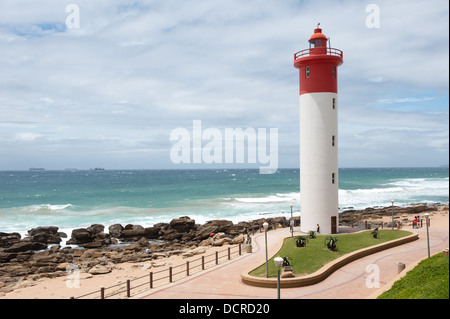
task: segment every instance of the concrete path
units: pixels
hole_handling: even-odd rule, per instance
[[[304,287],[281,289],[281,299],[361,299],[370,298],[377,294],[381,288],[398,277],[398,264],[402,261],[406,266],[415,264],[419,260],[427,257],[427,240],[426,227],[418,229],[406,229],[419,233],[419,239],[413,242],[379,252],[357,260],[343,267],[318,284]],[[141,299],[272,299],[277,298],[277,288],[263,288],[250,286],[242,283],[240,275],[243,270],[259,266],[265,262],[265,244],[264,233],[253,236],[253,253],[243,253],[243,255],[232,260],[184,279],[162,287],[147,291],[135,297]],[[449,229],[430,227],[430,245],[431,255],[440,252],[444,249],[449,247]],[[268,246],[269,258],[275,254],[281,247],[283,239],[291,235],[288,228],[268,232]],[[379,287],[375,285],[379,277]]]

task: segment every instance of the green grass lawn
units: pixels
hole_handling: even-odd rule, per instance
[[[394,283],[390,290],[385,292],[378,297],[378,299],[449,299],[449,256],[443,256],[439,253],[428,258],[420,262],[415,268],[410,271],[402,278]]]
[[[313,273],[325,265],[333,260],[351,252],[367,247],[396,239],[410,235],[411,232],[399,230],[379,230],[379,238],[372,238],[371,231],[349,234],[334,234],[338,239],[336,253],[327,249],[324,243],[325,239],[329,235],[317,235],[315,239],[310,239],[306,247],[296,247],[295,242],[296,236],[284,239],[283,245],[279,252],[268,261],[269,277],[276,277],[277,273],[273,258],[278,256],[283,257],[288,257],[294,272],[297,275],[305,275]],[[265,263],[251,272],[250,275],[261,277],[266,277],[266,272]]]

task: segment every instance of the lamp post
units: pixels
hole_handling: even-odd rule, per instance
[[[427,242],[428,254],[428,258],[430,258],[430,252],[429,235],[429,231],[428,227],[429,221],[429,215],[430,214],[426,213],[424,215],[426,219],[427,233]]]
[[[275,257],[277,258],[274,258],[275,265],[277,269],[277,299],[280,299],[280,271],[283,265],[283,258],[279,257]]]
[[[265,233],[265,243],[266,259],[266,278],[268,278],[268,253],[267,236],[268,226],[269,226],[267,222],[265,222],[264,221],[263,226]]]
[[[291,219],[290,223],[291,229],[291,237],[293,237],[293,231],[294,225],[293,214],[292,210],[293,208],[293,204],[290,204],[291,214]]]
[[[391,200],[392,208],[392,230],[394,230],[394,200]]]

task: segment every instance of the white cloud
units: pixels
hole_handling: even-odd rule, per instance
[[[367,4],[355,1],[232,1],[135,1],[131,3],[119,0],[77,1],[80,11],[80,29],[64,29],[66,4],[56,0],[37,1],[11,0],[0,3],[0,147],[9,158],[0,162],[0,169],[20,168],[11,163],[34,166],[23,161],[13,161],[18,156],[31,158],[40,149],[49,153],[47,166],[61,167],[59,154],[74,154],[80,161],[69,166],[89,167],[88,158],[102,158],[105,152],[120,154],[120,162],[111,155],[102,166],[125,168],[128,154],[129,168],[167,166],[170,147],[169,136],[172,129],[181,126],[189,128],[193,120],[201,120],[209,127],[255,127],[278,127],[280,138],[280,165],[293,166],[298,163],[298,71],[293,66],[293,53],[307,47],[307,41],[319,21],[326,36],[331,37],[331,46],[344,50],[344,63],[339,70],[340,143],[354,152],[352,145],[358,145],[357,135],[375,138],[371,132],[378,132],[376,147],[393,151],[380,165],[401,166],[389,131],[395,124],[395,133],[423,134],[417,142],[425,147],[436,141],[428,156],[441,162],[448,153],[442,150],[443,140],[448,137],[448,83],[448,3],[441,1],[379,1],[381,28],[368,30],[365,25]],[[13,145],[1,136],[29,136]],[[342,166],[353,155],[340,151]],[[374,152],[372,143],[362,153]],[[435,130],[441,130],[444,135],[439,137]]]

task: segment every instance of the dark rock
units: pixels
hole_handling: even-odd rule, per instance
[[[0,232],[0,248],[7,248],[16,243],[17,243],[21,241],[21,236],[20,234],[16,232],[12,233],[6,233]]]
[[[224,232],[226,233],[229,227],[233,226],[233,222],[228,220],[211,220],[213,221],[209,221],[203,226],[217,226],[217,228],[216,232]]]
[[[237,236],[241,234],[246,233],[246,228],[244,226],[240,225],[233,225],[229,227],[226,233],[226,234],[234,236]]]
[[[108,230],[111,237],[119,238],[120,237],[122,232],[124,228],[121,224],[115,224],[110,226],[109,226]]]
[[[200,226],[196,234],[195,239],[203,240],[204,239],[209,238],[212,233],[216,233],[218,231],[219,227],[214,225],[202,225],[204,226]]]
[[[98,234],[103,232],[105,227],[103,225],[99,224],[95,224],[91,225],[91,226],[87,228],[87,232],[88,231],[93,234]]]
[[[169,222],[169,227],[175,230],[180,233],[186,233],[188,232],[195,227],[195,220],[191,219],[187,216],[184,216],[179,218],[171,220],[170,224]]]
[[[161,227],[157,227],[153,226],[155,227],[148,227],[144,229],[144,237],[148,239],[157,239],[159,236],[159,232],[161,231]]]

